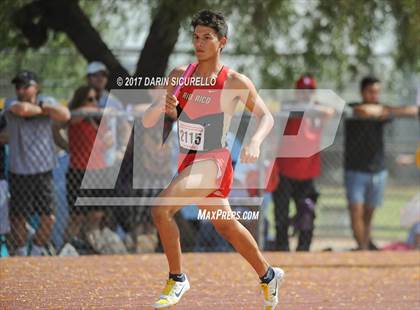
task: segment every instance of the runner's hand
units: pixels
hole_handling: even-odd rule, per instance
[[[177,96],[175,96],[171,94],[167,94],[166,97],[166,103],[165,105],[166,111],[171,112],[176,112],[176,107],[178,104],[179,103],[176,97]]]
[[[246,146],[242,149],[240,159],[242,163],[252,163],[256,162],[259,156],[260,152],[260,148],[259,144],[251,142],[251,143]]]

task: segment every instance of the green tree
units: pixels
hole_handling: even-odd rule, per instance
[[[69,81],[81,76],[86,61],[102,60],[111,71],[111,82],[117,76],[129,74],[103,38],[114,31],[110,25],[110,17],[119,18],[122,30],[133,24],[123,9],[123,4],[151,15],[149,29],[139,21],[139,32],[148,32],[145,43],[139,54],[134,75],[139,76],[161,76],[166,73],[170,56],[181,33],[188,36],[190,18],[198,9],[211,8],[225,12],[232,27],[230,36],[231,46],[224,52],[231,55],[244,55],[252,58],[252,66],[239,62],[239,69],[247,73],[257,69],[265,87],[290,87],[297,74],[307,71],[313,72],[322,79],[334,79],[339,87],[348,78],[356,75],[360,70],[371,71],[375,55],[374,48],[380,38],[388,35],[396,37],[395,48],[391,51],[397,70],[420,72],[419,50],[420,14],[417,0],[309,0],[305,1],[283,0],[250,1],[208,0],[200,2],[165,0],[121,1],[111,0],[2,0],[0,4],[2,54],[10,55],[0,60],[0,67],[4,66],[5,61],[13,62],[16,69],[25,65],[25,61],[39,57],[46,62],[36,61],[50,77],[52,71],[69,77]],[[49,60],[47,48],[66,47],[72,56],[58,62]],[[54,55],[53,60],[60,58]],[[38,56],[44,52],[44,57]]]

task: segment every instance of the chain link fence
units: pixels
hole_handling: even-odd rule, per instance
[[[143,112],[135,106],[127,106],[126,111],[113,112],[106,116],[79,113],[72,116],[82,116],[81,122],[52,127],[56,144],[55,157],[58,163],[51,172],[30,178],[13,175],[8,170],[11,159],[8,155],[10,144],[1,144],[2,182],[0,202],[2,206],[0,234],[7,237],[7,247],[12,255],[61,254],[96,254],[141,253],[162,251],[158,236],[151,217],[151,204],[138,199],[154,197],[169,183],[177,168],[177,144],[175,127],[166,144],[162,146],[162,130],[151,131],[141,127],[140,116]],[[266,171],[271,161],[264,150],[260,163],[253,166],[241,165],[237,159],[244,135],[243,130],[248,127],[249,116],[244,114],[234,116],[231,127],[237,129],[228,135],[235,169],[234,188],[231,193],[231,200],[234,210],[247,210],[260,211],[258,219],[241,221],[258,241],[261,248],[279,250],[274,244],[279,237],[278,227],[285,229],[287,238],[298,235],[297,247],[302,246],[301,250],[309,250],[311,243],[318,249],[352,244],[352,236],[343,183],[344,123],[348,117],[342,116],[333,144],[320,152],[321,172],[319,177],[315,177],[309,186],[300,184],[294,190],[316,202],[314,227],[310,227],[310,233],[299,233],[298,221],[309,213],[299,213],[299,199],[291,199],[289,212],[285,212],[287,200],[278,199],[273,202],[272,194],[264,191],[267,186],[267,175],[261,171]],[[397,119],[386,125],[385,135],[386,153],[386,163],[389,173],[383,208],[379,211],[373,227],[373,237],[383,240],[404,239],[407,231],[399,226],[399,211],[419,189],[419,174],[412,163],[400,164],[399,158],[414,155],[419,141],[419,125],[416,119]],[[197,208],[190,204],[175,215],[180,229],[181,243],[184,251],[231,251],[231,246],[219,236],[209,221],[197,219]],[[129,141],[121,141],[123,136],[118,130],[111,134],[107,134],[122,124],[131,132]],[[290,116],[276,113],[276,122],[285,124]],[[31,154],[20,154],[37,157],[38,161],[49,155],[26,150]],[[94,198],[94,203],[77,204],[79,198]],[[103,188],[103,180],[115,180],[111,187]],[[282,191],[286,183],[281,178],[278,190]],[[82,186],[86,174],[92,183]],[[47,220],[49,215],[54,215],[55,223]],[[166,131],[170,130],[168,124],[160,124]],[[14,220],[12,216],[24,218],[23,222]],[[10,211],[17,207],[22,208],[18,213]],[[43,241],[43,247],[37,247]],[[7,220],[10,216],[10,226]]]

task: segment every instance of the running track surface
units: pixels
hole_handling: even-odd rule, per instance
[[[0,260],[0,309],[151,309],[151,305],[162,289],[167,275],[166,257],[161,254],[142,254],[144,255],[67,257],[47,257],[9,258]],[[420,252],[281,253],[277,252],[264,253],[268,259],[274,266],[282,266],[286,272],[286,278],[281,291],[281,305],[276,309],[359,309],[420,309]],[[183,264],[191,283],[191,289],[174,309],[262,309],[262,296],[259,290],[258,280],[252,269],[237,253],[189,253],[183,255]]]

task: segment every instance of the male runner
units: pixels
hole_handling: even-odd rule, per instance
[[[193,44],[198,62],[194,64],[191,77],[212,78],[216,79],[215,85],[199,86],[183,86],[177,97],[173,95],[174,85],[168,84],[166,99],[151,106],[145,113],[142,124],[146,127],[153,127],[164,113],[178,121],[178,136],[180,150],[178,174],[164,191],[160,193],[159,198],[193,198],[199,200],[205,197],[219,198],[219,205],[199,205],[200,209],[210,212],[216,210],[231,211],[226,198],[229,194],[233,176],[233,170],[230,155],[224,141],[229,122],[239,101],[258,118],[258,126],[248,145],[242,150],[241,161],[245,163],[255,162],[259,156],[261,143],[273,126],[273,118],[250,80],[245,76],[220,64],[220,54],[227,42],[227,24],[222,14],[206,10],[198,13],[191,22],[193,30]],[[177,303],[190,286],[188,280],[181,267],[181,248],[178,228],[173,216],[183,205],[172,205],[174,206],[158,205],[153,207],[152,212],[169,265],[169,278],[161,296],[154,305],[155,308],[165,308]],[[235,218],[227,220],[223,219],[211,220],[216,229],[252,266],[260,278],[265,301],[264,309],[275,309],[278,302],[278,287],[284,276],[283,269],[271,267],[264,258],[251,234]],[[187,67],[178,67],[170,73],[169,79],[182,77]],[[237,91],[227,91],[222,93],[221,89]]]

